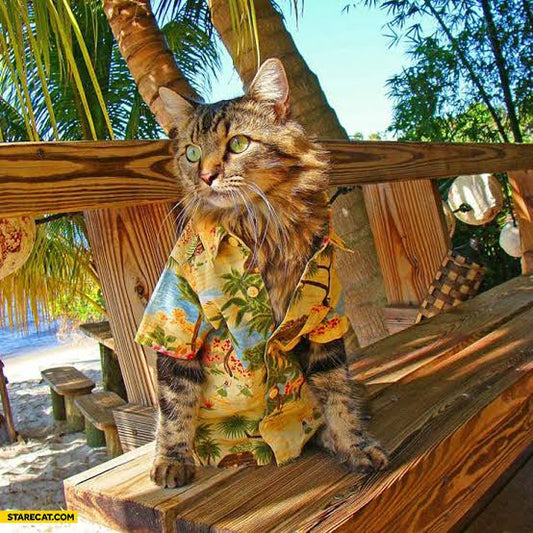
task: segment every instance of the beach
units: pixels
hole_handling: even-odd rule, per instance
[[[64,427],[53,422],[49,387],[41,380],[40,371],[53,366],[72,365],[96,382],[97,389],[101,387],[101,375],[98,343],[75,331],[58,339],[59,328],[55,325],[47,331],[38,332],[32,324],[27,335],[22,336],[7,329],[0,329],[0,357],[4,363],[4,372],[8,380],[8,390],[17,431],[20,435],[19,442],[11,445],[0,446],[0,510],[48,510],[65,509],[62,481],[66,478],[95,466],[107,460],[106,448],[90,448],[86,445],[84,433],[65,434]],[[81,520],[76,524],[65,525],[53,524],[0,524],[0,532],[37,531],[43,532],[69,531],[82,533],[103,532],[112,530]]]

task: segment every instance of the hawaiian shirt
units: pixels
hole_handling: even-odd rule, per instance
[[[278,465],[299,457],[303,446],[323,423],[321,410],[308,387],[297,357],[297,345],[305,338],[316,343],[326,343],[344,336],[350,326],[344,310],[341,287],[334,268],[334,248],[343,246],[339,238],[331,231],[309,261],[291,297],[287,312],[281,323],[276,325],[265,284],[258,269],[250,269],[247,264],[251,251],[240,238],[219,227],[196,221],[188,223],[175,246],[147,307],[135,340],[169,356],[182,359],[201,358],[206,377],[202,387],[201,403],[194,443],[195,460],[201,465],[268,464],[274,457]]]

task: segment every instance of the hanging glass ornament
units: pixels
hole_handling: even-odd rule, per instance
[[[521,242],[519,228],[519,222],[514,220],[509,220],[502,228],[499,238],[499,243],[501,247],[506,253],[512,257],[518,258],[522,256],[521,249]]]
[[[502,210],[504,199],[500,183],[496,177],[490,174],[479,174],[475,175],[468,175],[458,176],[453,182],[448,193],[448,205],[455,216],[460,220],[471,225],[481,225],[486,224],[494,219],[497,214]]]
[[[4,278],[16,271],[26,262],[31,252],[35,240],[36,228],[34,218],[27,216],[20,217],[6,218],[0,218],[0,279]]]

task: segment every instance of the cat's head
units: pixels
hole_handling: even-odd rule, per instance
[[[326,190],[325,168],[326,164],[324,155],[319,146],[309,139],[300,125],[289,118],[289,90],[287,78],[281,62],[276,59],[269,59],[263,63],[244,96],[211,104],[199,104],[186,99],[166,88],[161,88],[159,93],[166,110],[174,119],[176,127],[172,146],[177,176],[190,205],[199,205],[212,211],[224,210],[248,203],[261,203],[261,199],[284,195],[299,188],[304,192]]]

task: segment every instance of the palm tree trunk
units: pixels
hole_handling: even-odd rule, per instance
[[[163,108],[158,95],[158,91],[161,86],[167,87],[182,95],[198,99],[199,97],[180,71],[174,59],[172,52],[167,47],[164,36],[158,27],[153,14],[149,0],[103,0],[104,9],[111,28],[120,50],[137,85],[140,95],[150,108],[159,123],[168,134],[172,128],[172,120]]]
[[[155,352],[148,348],[142,348],[133,341],[147,301],[151,294],[172,247],[175,236],[175,226],[167,215],[172,207],[171,202],[138,207],[93,210],[85,213],[89,238],[107,306],[111,328],[116,342],[117,352],[127,391],[129,401],[146,405],[156,405],[155,382]],[[110,26],[142,96],[165,131],[170,132],[172,128],[172,119],[165,113],[158,96],[159,86],[167,86],[187,96],[197,96],[178,69],[153,16],[148,0],[104,0],[103,4]]]
[[[335,202],[334,223],[340,235],[355,252],[355,254],[339,254],[337,265],[346,295],[347,311],[360,343],[367,344],[387,335],[382,308],[385,302],[384,289],[362,191],[356,188],[351,194],[339,197]],[[287,72],[291,88],[290,99],[292,116],[304,125],[309,134],[332,139],[348,139],[347,135],[321,89],[317,76],[312,72],[298,50],[280,15],[274,8],[269,0],[254,0],[261,55],[264,59],[275,56],[282,60]],[[213,0],[211,11],[213,23],[228,50],[233,52],[233,34],[231,18],[226,0]],[[234,63],[244,84],[249,84],[257,69],[256,51],[250,46],[242,51],[240,58],[234,58]]]

